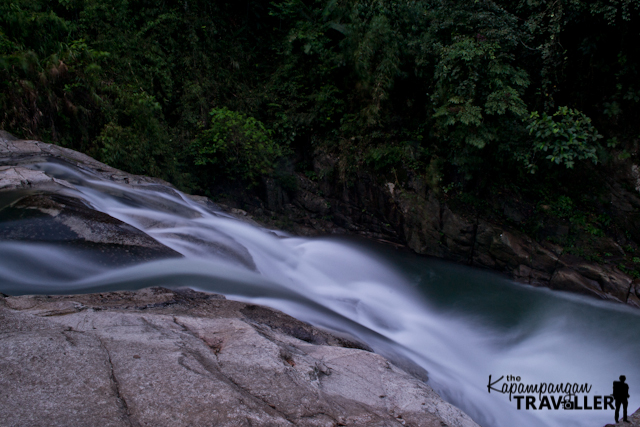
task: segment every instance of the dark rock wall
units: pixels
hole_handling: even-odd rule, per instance
[[[274,179],[265,180],[262,198],[242,201],[242,196],[223,202],[246,210],[259,221],[303,235],[353,234],[400,246],[406,246],[417,253],[499,271],[520,282],[535,286],[543,286],[558,290],[570,291],[640,307],[640,281],[634,282],[630,276],[611,264],[591,262],[566,252],[561,244],[569,229],[563,224],[551,224],[541,231],[541,236],[553,235],[555,244],[546,239],[537,240],[515,228],[472,213],[456,210],[441,200],[422,183],[417,180],[410,181],[403,187],[396,182],[379,183],[372,176],[363,175],[351,183],[333,174],[323,177],[323,171],[335,169],[336,161],[326,156],[317,156],[315,168],[317,178],[313,180],[302,174],[296,174],[297,188],[286,192]],[[634,235],[640,221],[636,221],[636,212],[640,206],[640,198],[626,187],[637,181],[640,189],[640,172],[636,178],[631,171],[626,178],[626,186],[612,179],[609,184],[612,209],[619,218],[619,223],[628,225]],[[623,250],[612,238],[602,237],[591,245],[600,245],[603,252],[611,252],[615,257]],[[504,209],[506,215],[516,220],[521,215],[515,205],[506,203]]]

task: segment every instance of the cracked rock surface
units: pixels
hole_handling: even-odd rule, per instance
[[[468,427],[477,426],[466,414],[441,399],[430,387],[354,340],[327,333],[272,309],[228,300],[221,296],[186,290],[148,288],[135,292],[117,292],[68,296],[0,296],[0,418],[3,426],[309,426],[383,426]]]

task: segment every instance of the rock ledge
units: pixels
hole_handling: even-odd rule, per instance
[[[442,400],[429,386],[353,340],[332,335],[269,308],[227,300],[220,296],[179,289],[148,288],[135,292],[117,292],[68,296],[0,296],[0,418],[5,426],[290,426],[379,426],[472,427],[477,425],[460,410]]]

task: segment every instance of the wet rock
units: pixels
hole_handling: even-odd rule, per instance
[[[408,246],[418,253],[427,255],[438,256],[444,256],[444,248],[441,243],[442,236],[441,231],[441,209],[439,201],[434,197],[426,199],[420,197],[414,194],[394,190],[393,194],[395,203],[399,206],[399,209],[403,217],[403,229],[405,238]]]
[[[635,279],[631,285],[629,290],[629,294],[627,299],[627,303],[635,307],[640,308],[640,279]]]
[[[265,192],[265,197],[268,209],[274,211],[282,209],[284,206],[290,202],[289,198],[286,191],[283,190],[273,178],[263,178],[263,184]]]
[[[476,222],[465,218],[460,215],[454,213],[447,207],[443,209],[442,220],[443,243],[446,248],[448,253],[447,258],[460,262],[469,262],[472,258],[476,236],[477,226]]]
[[[47,242],[78,249],[86,249],[94,253],[100,253],[101,264],[120,265],[143,261],[181,256],[180,254],[161,244],[141,231],[110,216],[90,208],[79,199],[55,194],[38,194],[20,198],[9,206],[0,210],[0,239],[5,241],[38,242]]]
[[[150,288],[139,291],[52,297],[36,296],[0,297],[0,393],[2,400],[0,415],[4,425],[57,426],[81,425],[228,426],[272,425],[329,426],[341,425],[391,426],[398,425],[476,427],[475,423],[459,410],[440,399],[430,387],[379,355],[353,347],[344,340],[268,308],[227,300],[222,297],[193,291]]]
[[[539,243],[523,233],[503,225],[498,225],[481,218],[476,222],[461,215],[438,203],[432,195],[427,201],[394,187],[394,201],[400,206],[404,221],[404,231],[409,247],[421,254],[432,255],[503,272],[521,282],[537,286],[545,286],[553,289],[570,291],[614,301],[638,305],[635,294],[630,291],[632,278],[611,265],[591,263],[577,257],[563,254],[563,248],[550,242]],[[609,238],[601,237],[593,244],[604,252],[610,252],[617,256],[623,254],[621,247]]]
[[[581,275],[573,269],[563,267],[557,270],[552,277],[549,283],[549,287],[552,289],[570,291],[586,295],[595,295],[604,297],[605,296],[597,281],[588,279]]]
[[[563,255],[560,259],[560,263],[566,268],[570,268],[583,277],[589,280],[597,283],[601,291],[601,297],[622,302],[626,302],[630,291],[632,281],[630,277],[618,270],[614,266],[586,263],[583,259],[568,255]]]
[[[325,215],[329,213],[330,207],[330,203],[325,200],[325,199],[305,190],[299,190],[297,198],[296,196],[295,202],[299,207],[303,208],[312,213],[320,215]]]
[[[163,245],[139,230],[93,208],[76,192],[71,178],[67,180],[53,177],[41,170],[35,169],[35,165],[48,161],[71,163],[82,170],[106,177],[117,182],[127,182],[131,184],[161,187],[166,184],[158,180],[135,176],[119,171],[72,150],[35,141],[17,140],[5,132],[0,132],[0,240],[48,242],[100,254],[100,264],[120,265],[143,261],[182,256],[173,250]],[[167,192],[176,192],[167,184]]]

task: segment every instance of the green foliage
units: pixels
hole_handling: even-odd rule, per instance
[[[430,98],[435,112],[436,125],[443,136],[448,138],[457,149],[467,145],[480,150],[498,138],[499,128],[511,126],[507,123],[514,118],[519,119],[525,118],[528,112],[522,97],[529,84],[527,71],[513,65],[514,57],[510,51],[514,48],[515,39],[524,36],[517,27],[514,17],[491,3],[464,1],[444,3],[445,7],[434,9],[431,13],[435,23],[430,31],[434,58],[422,58],[422,62],[435,62],[434,89]]]
[[[364,153],[364,164],[376,172],[382,172],[395,171],[402,168],[407,168],[411,170],[418,170],[426,168],[424,162],[428,157],[428,152],[416,141],[404,141],[395,145],[383,144],[371,147]]]
[[[231,179],[238,177],[242,180],[255,185],[260,176],[268,173],[272,170],[274,163],[283,153],[282,148],[271,139],[270,133],[261,122],[252,117],[224,108],[210,110],[211,121],[209,128],[201,132],[191,145],[195,165],[202,166],[207,166],[213,177],[222,176]]]
[[[603,231],[592,224],[588,223],[589,224],[585,224],[585,231],[593,236],[603,237],[604,236],[604,232]]]
[[[73,23],[55,13],[53,7],[44,2],[32,2],[20,1],[9,3],[5,2],[0,5],[0,112],[0,127],[13,131],[25,137],[37,137],[91,152],[92,144],[91,140],[95,135],[95,129],[88,129],[101,122],[92,117],[103,104],[98,92],[101,63],[109,54],[90,48],[83,39],[73,38]]]
[[[559,196],[555,202],[551,204],[551,212],[560,218],[569,218],[573,213],[575,206],[571,198],[567,196]]]
[[[245,78],[249,73],[255,78],[257,53],[268,54],[255,40],[260,38],[255,19],[266,16],[265,5],[252,1],[238,8],[231,4],[194,0],[170,0],[157,5],[141,0],[124,1],[120,0],[13,0],[0,4],[0,127],[24,137],[52,142],[83,151],[112,165],[134,172],[156,175],[181,185],[186,183],[184,175],[191,168],[182,166],[187,159],[185,148],[199,128],[208,121],[207,113],[215,102],[224,104],[226,98],[247,99],[242,93],[248,87]],[[241,102],[240,109],[246,109],[248,102]]]
[[[533,147],[529,156],[525,158],[526,164],[530,172],[534,173],[537,167],[534,161],[537,154],[546,155],[546,159],[556,164],[562,164],[567,168],[573,168],[576,160],[590,160],[595,164],[598,160],[596,153],[598,142],[602,137],[591,123],[591,119],[581,112],[567,107],[560,107],[557,112],[550,116],[545,113],[541,115],[536,111],[532,112],[527,129],[534,139]]]
[[[334,176],[351,183],[362,169],[401,183],[416,176],[437,192],[450,187],[463,194],[484,191],[494,182],[516,182],[522,187],[540,188],[575,179],[597,160],[629,157],[634,150],[627,141],[638,136],[636,118],[640,112],[640,36],[635,29],[640,25],[639,2],[632,0],[583,2],[530,0],[400,0],[250,0],[243,2],[192,0],[169,0],[154,3],[143,0],[11,0],[0,3],[0,126],[23,137],[41,139],[84,151],[116,167],[185,183],[187,173],[202,173],[203,191],[209,183],[237,179],[254,183],[261,174],[278,168],[275,158],[293,153],[296,161],[310,164],[315,152],[324,152],[338,159]],[[599,145],[600,132],[612,143]],[[546,174],[526,174],[543,167]]]
[[[169,135],[161,120],[161,106],[152,96],[144,92],[137,91],[133,88],[122,88],[115,101],[114,109],[117,114],[111,114],[110,120],[104,127],[96,139],[101,149],[98,157],[105,162],[118,168],[138,174],[167,177],[176,182],[180,182],[176,154],[173,149]]]

